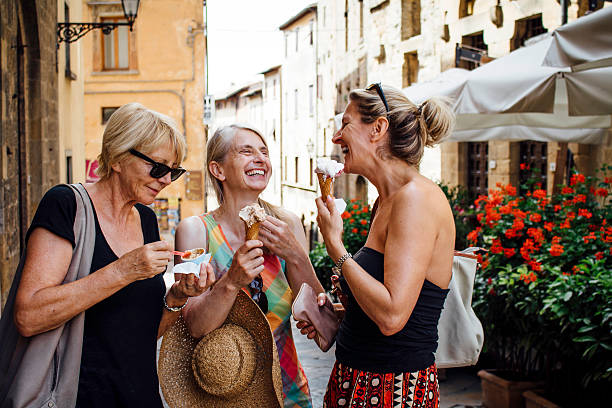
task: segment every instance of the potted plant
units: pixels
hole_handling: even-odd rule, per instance
[[[597,401],[612,381],[612,301],[612,216],[610,198],[611,167],[603,168],[604,176],[600,181],[578,174],[573,175],[569,186],[564,187],[559,195],[549,197],[533,177],[524,187],[526,195],[519,198],[515,186],[504,185],[475,201],[478,226],[468,234],[468,240],[475,245],[487,247],[490,251],[481,260],[482,267],[475,280],[473,306],[485,329],[485,351],[495,362],[500,374],[510,380],[523,380],[531,383],[532,389],[544,384],[544,392],[566,402],[575,400],[576,406],[590,406],[584,398]],[[484,391],[491,373],[483,373],[483,405],[491,407],[503,406],[486,399],[491,395],[498,396],[499,391]],[[514,386],[521,402],[517,406],[523,406],[522,397],[525,388]],[[505,399],[516,403],[516,396]]]

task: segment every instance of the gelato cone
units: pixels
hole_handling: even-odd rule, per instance
[[[334,178],[321,173],[317,173],[318,181],[319,179],[319,184],[321,191],[321,195],[322,197],[326,197],[330,195],[333,195],[333,186]]]
[[[317,161],[317,168],[315,169],[319,182],[322,197],[326,197],[329,195],[333,195],[333,187],[334,179],[342,173],[344,168],[343,164],[336,161],[324,158],[318,158]]]
[[[249,227],[247,225],[246,230],[246,240],[254,240],[258,239],[258,235],[260,226],[260,222],[256,222]]]
[[[262,222],[266,219],[266,215],[264,210],[258,204],[254,203],[249,205],[248,205],[241,209],[239,214],[240,218],[244,221],[245,225],[246,233],[246,240],[252,240],[257,239],[261,222]]]

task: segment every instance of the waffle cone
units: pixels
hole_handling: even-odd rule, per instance
[[[246,228],[246,240],[254,240],[258,239],[258,237],[260,226],[260,222],[253,223],[250,227],[245,224]]]
[[[317,173],[318,178],[321,191],[321,195],[324,199],[325,198],[330,195],[333,195],[332,191],[333,189],[333,184],[334,178],[329,176],[325,177],[325,175],[321,173]]]

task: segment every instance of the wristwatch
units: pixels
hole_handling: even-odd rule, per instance
[[[332,267],[332,272],[338,276],[342,276],[342,266],[345,261],[350,258],[352,258],[351,254],[347,252],[339,258],[335,265],[335,266]]]

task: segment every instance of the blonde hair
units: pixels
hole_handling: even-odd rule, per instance
[[[138,103],[129,103],[122,106],[112,114],[107,124],[103,135],[102,150],[98,157],[99,166],[95,173],[103,180],[107,179],[113,173],[112,166],[127,157],[130,149],[135,149],[144,154],[151,153],[164,144],[170,142],[175,154],[175,164],[178,165],[183,161],[187,148],[185,139],[178,129],[173,119],[165,115],[149,109]]]
[[[227,157],[235,142],[235,137],[239,129],[253,132],[260,138],[267,148],[267,143],[261,132],[252,126],[244,124],[233,124],[221,127],[217,129],[207,143],[207,150],[206,167],[210,182],[214,190],[219,206],[224,202],[222,182],[213,175],[210,169],[211,162],[223,163]],[[258,198],[258,203],[267,213],[286,222],[288,218],[282,209],[264,200]]]
[[[357,89],[350,92],[349,100],[356,103],[363,123],[372,123],[379,117],[386,117],[389,123],[388,134],[388,144],[378,152],[382,158],[390,156],[401,159],[414,166],[418,166],[422,158],[425,146],[431,147],[438,143],[451,132],[454,126],[455,118],[448,100],[444,98],[430,98],[418,106],[413,103],[398,89],[388,86],[381,86],[389,107],[388,113],[381,98],[374,88],[369,91],[362,89]]]

